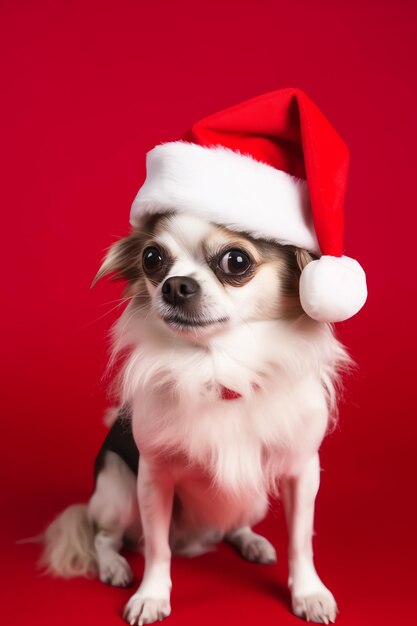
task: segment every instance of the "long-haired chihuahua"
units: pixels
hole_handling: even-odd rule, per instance
[[[277,553],[269,541],[251,529],[266,516],[270,495],[279,494],[284,506],[289,534],[289,583],[294,614],[319,623],[335,622],[337,610],[335,599],[315,570],[312,547],[314,504],[320,481],[319,447],[325,435],[335,422],[340,375],[350,366],[350,358],[334,334],[331,324],[308,316],[300,300],[300,275],[320,261],[317,247],[296,245],[237,226],[238,220],[211,219],[197,210],[177,210],[178,194],[171,194],[172,207],[157,201],[127,237],[116,242],[108,252],[96,278],[110,275],[125,280],[128,304],[114,328],[112,362],[124,356],[118,379],[119,407],[95,463],[95,489],[88,504],[70,506],[46,529],[43,562],[53,574],[67,577],[97,573],[101,581],[117,586],[129,586],[134,575],[120,550],[125,541],[135,542],[144,554],[145,568],[142,582],[125,607],[124,618],[131,624],[151,623],[170,615],[171,554],[199,555],[223,540],[233,545],[245,559],[260,563],[275,563]],[[274,168],[226,148],[216,148],[231,163],[250,160],[257,173]],[[180,150],[190,149],[191,167],[207,148],[179,142]],[[238,180],[243,206],[248,199],[244,184],[254,185],[244,177]]]

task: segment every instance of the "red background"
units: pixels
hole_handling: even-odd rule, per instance
[[[415,464],[415,338],[416,118],[415,57],[416,25],[415,2],[306,0],[290,3],[278,0],[190,2],[58,2],[2,0],[0,50],[3,68],[1,112],[2,287],[1,324],[4,342],[1,364],[3,418],[1,432],[2,529],[1,610],[6,612],[6,624],[121,624],[120,612],[131,591],[112,589],[92,580],[54,581],[35,572],[37,546],[15,545],[16,539],[38,533],[52,516],[74,501],[87,501],[92,486],[91,463],[105,432],[100,420],[106,401],[102,379],[107,347],[106,333],[116,316],[120,285],[101,284],[91,292],[89,286],[105,249],[115,238],[127,233],[129,206],[144,177],[144,153],[159,141],[176,139],[197,119],[252,96],[284,86],[300,86],[317,102],[350,146],[352,158],[347,204],[346,253],[359,259],[368,273],[370,299],[364,310],[338,329],[359,364],[359,372],[350,382],[338,429],[322,446],[322,488],[318,499],[316,551],[319,571],[335,593],[341,607],[340,625],[415,623],[415,491],[411,480]],[[288,611],[284,531],[280,509],[262,525],[281,555],[277,567],[261,567],[242,562],[227,546],[197,560],[175,560],[172,626],[200,623],[300,624]],[[134,569],[140,575],[143,560],[133,556]]]

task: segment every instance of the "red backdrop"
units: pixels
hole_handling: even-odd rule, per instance
[[[349,144],[352,156],[347,205],[346,253],[360,260],[368,274],[370,300],[363,311],[338,329],[359,364],[359,372],[350,382],[338,430],[323,445],[322,489],[318,500],[316,550],[318,567],[340,603],[339,625],[414,623],[415,499],[411,478],[415,464],[415,292],[416,164],[415,1],[283,2],[279,0],[188,2],[58,2],[3,0],[1,8],[2,110],[1,174],[3,303],[1,311],[4,345],[1,362],[2,402],[2,591],[6,593],[0,611],[6,611],[8,624],[38,623],[42,625],[84,623],[121,624],[119,614],[130,592],[106,587],[95,581],[54,581],[35,572],[37,546],[15,545],[16,539],[37,533],[54,514],[73,501],[85,501],[92,489],[91,464],[105,431],[100,419],[107,400],[102,375],[106,357],[107,331],[116,316],[120,285],[101,284],[91,292],[89,287],[105,248],[117,237],[127,233],[129,206],[144,177],[144,152],[160,141],[178,138],[196,119],[252,96],[284,86],[300,86],[316,101]],[[227,548],[195,560],[175,560],[172,625],[227,623],[299,624],[287,609],[284,523],[279,509],[262,525],[282,556],[276,567],[247,565]],[[131,559],[139,576],[143,563],[137,555]]]

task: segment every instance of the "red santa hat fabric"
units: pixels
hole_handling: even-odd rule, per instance
[[[138,226],[145,215],[173,210],[195,214],[238,231],[248,232],[254,236],[304,248],[321,258],[305,266],[300,279],[300,299],[305,312],[316,320],[331,322],[341,321],[354,315],[363,305],[367,296],[365,273],[357,261],[343,256],[344,204],[349,161],[348,149],[336,131],[314,103],[300,89],[283,89],[260,96],[205,118],[193,125],[180,141],[161,144],[147,154],[147,176],[132,205],[131,224]]]

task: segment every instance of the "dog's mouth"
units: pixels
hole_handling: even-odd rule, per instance
[[[161,316],[161,319],[169,326],[179,329],[206,328],[211,326],[224,324],[228,321],[228,317],[223,317],[215,319],[209,319],[203,318],[196,316],[187,316],[176,314],[169,314],[171,315]]]

